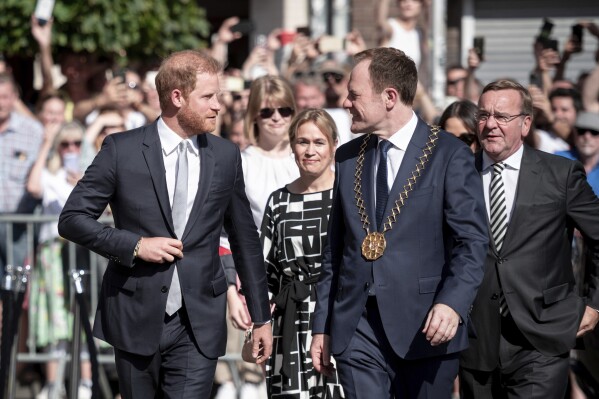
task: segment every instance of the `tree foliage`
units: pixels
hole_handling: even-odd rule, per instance
[[[142,59],[148,57],[162,57],[174,51],[185,49],[205,47],[209,29],[204,9],[198,6],[195,0],[56,0],[54,11],[53,46],[57,50],[85,51],[96,54],[125,59]],[[30,32],[30,18],[35,7],[36,0],[0,0],[0,51],[6,55],[31,56],[37,51],[37,46]]]

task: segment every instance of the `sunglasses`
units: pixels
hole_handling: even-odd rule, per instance
[[[465,133],[461,133],[458,137],[459,139],[468,145],[470,145],[475,142],[476,138],[476,135],[471,133],[469,133],[463,132]]]
[[[456,85],[458,83],[466,80],[466,78],[460,78],[453,80],[449,80],[447,81],[447,85]]]
[[[279,114],[283,118],[292,116],[294,112],[294,109],[289,107],[281,107],[279,108],[264,108],[260,109],[259,114],[259,116],[263,119],[267,119],[273,116],[276,110]]]
[[[334,79],[335,83],[339,83],[342,81],[343,77],[343,75],[338,73],[332,72],[326,72],[322,74],[323,80],[325,83],[329,81],[330,79]]]
[[[70,146],[74,146],[78,148],[80,147],[82,142],[79,140],[75,141],[66,141],[60,142],[60,146],[62,149],[66,149],[70,147]]]
[[[590,129],[584,128],[577,128],[576,130],[578,134],[579,135],[581,136],[587,133],[587,132],[594,136],[598,136],[599,134],[599,130]]]

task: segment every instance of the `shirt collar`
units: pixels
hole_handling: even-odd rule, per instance
[[[19,118],[20,116],[17,112],[13,111],[9,114],[9,121],[6,129],[3,133],[13,133],[18,131],[18,127],[20,122]]]
[[[514,153],[506,159],[502,161],[508,168],[515,170],[519,170],[521,165],[522,158],[524,149],[524,145],[521,145],[519,149]],[[497,162],[493,161],[483,150],[482,158],[483,156],[483,171],[485,171],[493,166]]]
[[[157,127],[160,140],[164,155],[168,156],[175,151],[183,139],[169,127],[160,116],[157,122]],[[197,142],[197,137],[192,138],[187,140],[188,144],[192,144],[187,147],[195,155],[199,154],[199,150]]]
[[[416,114],[412,110],[412,116],[410,120],[399,130],[392,135],[389,140],[394,146],[405,152],[416,128],[418,121]],[[379,143],[381,140],[379,137]]]

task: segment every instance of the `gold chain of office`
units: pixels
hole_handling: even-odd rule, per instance
[[[371,133],[365,136],[360,148],[356,166],[354,188],[356,204],[366,235],[361,247],[362,254],[368,261],[373,261],[381,257],[385,251],[386,245],[385,232],[392,229],[394,223],[396,223],[401,211],[401,210],[409,196],[409,192],[413,191],[415,185],[425,168],[426,164],[432,155],[438,136],[440,130],[439,126],[431,126],[431,133],[423,149],[423,153],[419,160],[403,188],[390,213],[383,225],[383,232],[375,231],[371,233],[369,229],[370,223],[366,210],[362,193],[362,177],[366,148],[371,137]]]

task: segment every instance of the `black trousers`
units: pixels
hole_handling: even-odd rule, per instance
[[[460,386],[462,399],[514,399],[518,398],[535,399],[563,399],[568,385],[569,352],[558,356],[547,356],[540,353],[529,343],[516,326],[511,316],[502,318],[499,350],[500,365],[493,371],[484,371],[460,368]]]
[[[387,398],[404,399],[450,399],[453,382],[458,372],[459,362],[459,354],[452,354],[424,359],[408,360],[403,359],[395,354],[386,337],[380,317],[375,297],[370,297],[360,320],[355,334],[346,350],[341,354],[335,356],[340,382],[343,387],[346,399],[383,399]]]
[[[152,356],[143,356],[115,349],[116,365],[119,382],[120,393],[123,399],[150,399],[154,398],[175,399],[208,399],[210,396],[217,360],[205,357],[198,348],[193,336],[187,314],[184,307],[171,316],[165,315],[163,330],[159,350]]]

